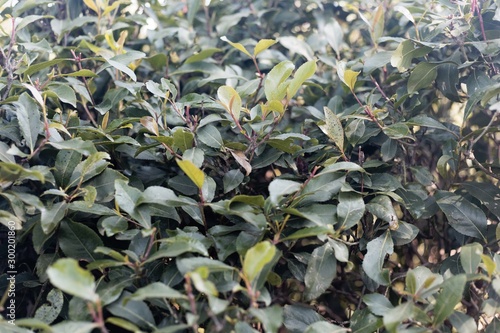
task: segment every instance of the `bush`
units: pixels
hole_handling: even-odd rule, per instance
[[[2,242],[1,275],[3,319],[0,326],[4,332],[261,332],[498,332],[500,324],[500,254],[499,124],[500,10],[495,2],[407,1],[403,2],[255,1],[141,1],[69,0],[59,1],[1,1],[0,166]]]

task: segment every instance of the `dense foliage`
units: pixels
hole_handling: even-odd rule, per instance
[[[1,272],[12,271],[6,249],[8,232],[16,233],[15,322],[9,315],[9,273],[0,275],[1,332],[309,332],[500,332],[500,223],[500,127],[500,8],[495,1],[393,1],[259,0],[252,1],[150,0],[0,1],[0,112],[0,172]]]

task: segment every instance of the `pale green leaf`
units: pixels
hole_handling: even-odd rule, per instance
[[[96,285],[93,277],[91,273],[81,268],[76,260],[71,258],[64,258],[59,260],[47,269],[47,274],[52,284],[63,291],[69,294],[83,299],[89,301],[94,302],[98,301],[99,297],[95,291]]]

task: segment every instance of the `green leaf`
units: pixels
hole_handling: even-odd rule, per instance
[[[332,140],[333,140],[335,144],[340,150],[342,153],[344,150],[344,131],[340,120],[336,114],[331,111],[328,107],[324,107],[325,120],[325,124],[318,125],[321,130]]]
[[[315,177],[326,174],[339,171],[341,170],[350,171],[356,171],[365,172],[365,170],[359,165],[355,163],[351,162],[338,162],[330,165],[325,168],[318,174]]]
[[[39,319],[45,323],[50,324],[56,320],[60,313],[62,309],[64,303],[64,299],[63,294],[60,290],[56,289],[52,289],[47,295],[47,302],[43,304],[36,310],[34,318]]]
[[[71,177],[69,181],[69,186],[75,186],[84,182],[98,175],[106,169],[109,164],[106,160],[110,158],[109,154],[104,152],[97,152],[89,156],[83,161],[79,163],[73,171]]]
[[[454,312],[454,308],[458,302],[462,300],[463,293],[466,282],[466,276],[463,274],[451,277],[445,280],[442,285],[442,290],[436,299],[436,303],[434,307],[434,318],[433,323],[435,327],[442,323]]]
[[[386,329],[391,333],[395,333],[399,332],[398,327],[400,325],[407,320],[413,317],[415,310],[415,305],[411,302],[406,302],[386,312],[383,316],[383,323]]]
[[[68,77],[97,77],[97,73],[96,75],[93,71],[86,69],[82,69],[75,72],[70,73],[66,74],[61,74],[61,76]]]
[[[369,202],[366,206],[367,211],[379,218],[388,223],[391,229],[397,229],[399,221],[391,200],[388,196],[384,195],[378,195]]]
[[[207,48],[191,56],[185,60],[184,64],[187,64],[201,61],[212,56],[213,54],[217,53],[222,52],[222,50],[218,48]]]
[[[287,60],[281,62],[272,69],[267,75],[264,82],[264,88],[266,99],[269,101],[274,101],[272,100],[280,101],[284,98],[287,92],[287,88],[288,84],[286,81],[292,73],[295,67],[292,62]]]
[[[363,301],[368,307],[372,313],[378,316],[382,316],[388,311],[394,308],[394,307],[388,299],[384,296],[380,294],[375,293],[373,294],[368,294],[364,296],[363,297]]]
[[[97,323],[74,321],[65,321],[67,322],[62,322],[55,325],[51,326],[51,331],[54,333],[65,333],[69,332],[78,333],[91,333],[100,325]]]
[[[91,229],[83,224],[72,222],[66,220],[61,223],[59,228],[58,239],[60,248],[67,257],[71,257],[78,260],[84,260],[90,262],[94,261],[100,257],[93,252],[98,247],[103,245],[101,238]]]
[[[314,56],[314,52],[311,46],[305,41],[300,39],[295,36],[283,36],[278,39],[279,43],[283,45],[286,48],[290,50],[292,54],[295,53],[299,54],[308,60],[308,61],[313,60]]]
[[[312,300],[317,298],[323,294],[331,284],[336,275],[337,267],[337,263],[333,249],[329,243],[326,243],[322,246],[317,248],[312,252],[310,261],[309,261],[304,279],[305,287],[304,296],[306,300]]]
[[[477,324],[473,318],[469,316],[464,313],[458,311],[454,311],[448,318],[450,322],[457,331],[458,333],[462,333],[477,332],[478,328]]]
[[[438,205],[446,216],[451,226],[459,232],[465,235],[482,239],[482,240],[486,240],[487,219],[483,211],[473,204],[462,197],[457,195],[450,195],[436,201]]]
[[[383,132],[390,138],[395,140],[404,139],[406,139],[405,138],[414,140],[413,136],[411,134],[410,130],[406,124],[402,123],[396,123],[391,125],[390,125],[383,128]]]
[[[329,22],[325,24],[321,32],[325,37],[328,42],[339,58],[342,42],[343,42],[344,34],[343,30],[341,26],[336,19],[330,18]]]
[[[291,305],[285,305],[283,314],[284,318],[284,325],[290,333],[302,333],[312,324],[324,320],[318,313],[311,308],[298,303]]]
[[[242,104],[241,98],[234,88],[227,86],[221,86],[217,91],[217,95],[219,100],[223,106],[233,118],[235,121],[239,121]]]
[[[464,269],[465,273],[470,274],[476,274],[480,263],[481,263],[481,256],[483,253],[483,247],[478,243],[473,243],[462,246],[460,253],[460,258],[461,264]]]
[[[217,149],[221,148],[223,145],[223,140],[221,135],[218,129],[214,126],[209,124],[201,128],[197,131],[197,136],[199,140],[208,146]]]
[[[99,297],[95,291],[96,285],[92,274],[80,267],[75,259],[69,258],[64,258],[59,260],[47,269],[47,274],[52,285],[73,296],[75,296],[94,303],[98,301]]]
[[[383,269],[386,255],[393,253],[393,243],[390,231],[388,229],[386,232],[375,239],[371,240],[367,245],[367,251],[362,264],[363,269],[370,278],[381,285],[386,285],[390,284],[389,272],[388,269]]]
[[[341,327],[330,323],[327,321],[319,321],[308,326],[304,333],[322,333],[326,332],[335,333],[339,333],[350,332],[350,329]]]
[[[140,301],[147,299],[161,298],[172,299],[186,299],[187,297],[176,290],[160,282],[153,282],[144,287],[140,288],[127,298],[131,300]]]
[[[51,207],[45,207],[41,209],[41,223],[42,229],[45,234],[50,234],[58,225],[60,221],[64,218],[68,204],[64,201],[53,204]]]
[[[359,333],[372,333],[376,331],[383,326],[382,318],[376,316],[371,313],[368,308],[366,308],[361,310],[359,309],[354,312],[350,320],[350,327],[352,330],[352,332]]]
[[[258,54],[267,49],[273,45],[277,43],[277,41],[276,40],[268,39],[261,39],[263,40],[259,40],[254,49],[254,50],[253,54],[255,58]]]
[[[145,302],[132,300],[125,301],[130,297],[131,293],[127,291],[124,291],[118,300],[106,307],[108,311],[115,316],[120,317],[126,319],[139,327],[146,328],[150,330],[155,327],[155,321],[153,315],[151,311]]]
[[[437,88],[442,92],[445,97],[454,102],[462,102],[462,99],[456,87],[459,86],[459,74],[458,65],[451,63],[446,63],[439,66],[436,79]]]
[[[232,46],[250,57],[252,57],[252,56],[241,43],[235,43],[230,41],[226,36],[222,36],[220,39],[228,43]]]
[[[271,202],[276,205],[281,197],[298,191],[301,188],[302,184],[297,182],[288,180],[280,179],[274,179],[269,185],[269,193]]]
[[[411,63],[413,59],[418,57],[422,57],[432,51],[432,47],[424,46],[415,48],[413,41],[409,40],[404,40],[397,48],[391,58],[391,66],[397,67],[398,71],[403,72],[411,67]]]
[[[188,160],[184,160],[176,159],[176,161],[180,168],[199,189],[202,189],[203,185],[205,181],[205,176],[203,172],[190,161]]]
[[[350,192],[341,192],[338,198],[339,202],[337,206],[337,211],[338,221],[336,227],[337,230],[345,230],[350,228],[357,224],[363,216],[365,212],[365,205],[362,196],[358,194]]]
[[[77,151],[73,150],[60,150],[56,157],[55,165],[54,176],[57,182],[60,187],[65,188],[69,183],[73,171],[81,161],[82,154]]]
[[[243,262],[243,273],[251,283],[258,278],[264,271],[264,267],[272,262],[277,252],[276,246],[269,242],[265,241],[257,244],[248,250],[245,255]]]
[[[277,333],[283,322],[283,311],[282,307],[278,305],[275,305],[270,307],[264,308],[250,308],[249,312],[259,320],[263,325],[266,332],[273,333]]]
[[[72,105],[75,109],[76,107],[76,95],[74,90],[70,88],[70,86],[66,84],[55,83],[48,85],[48,89],[46,92],[50,94],[51,93],[55,94],[60,101]]]
[[[194,137],[193,133],[187,130],[179,128],[173,134],[173,143],[174,147],[178,148],[183,153],[187,150],[192,148],[193,147]]]
[[[487,207],[489,211],[495,215],[500,218],[500,189],[496,186],[488,182],[461,182],[460,187],[466,190],[470,194],[474,197],[478,199]]]
[[[195,257],[191,257],[189,258],[176,258],[176,264],[178,269],[181,274],[185,274],[196,270],[201,267],[207,268],[211,273],[218,272],[224,272],[233,271],[236,269],[220,261],[211,258]]]
[[[421,62],[413,69],[407,83],[407,89],[409,94],[412,94],[416,92],[421,89],[426,88],[436,79],[437,75],[437,68],[440,64],[429,63],[425,62]]]
[[[26,93],[22,93],[18,100],[18,101],[13,103],[16,108],[16,113],[19,124],[20,129],[23,136],[29,148],[31,153],[34,151],[37,139],[39,134],[42,129],[42,123],[40,119],[40,114],[39,109],[37,103]]]
[[[315,236],[328,234],[332,232],[332,229],[326,226],[314,226],[316,227],[311,227],[298,230],[298,231],[294,232],[288,236],[281,239],[281,241],[292,240],[300,239]]]
[[[236,169],[235,170],[231,170],[224,174],[223,181],[224,193],[227,193],[233,190],[239,186],[242,182],[244,178],[243,172],[242,174],[240,170]]]
[[[74,150],[86,156],[90,155],[97,152],[97,151],[94,145],[91,141],[85,141],[80,138],[73,139],[60,142],[49,142],[50,145],[57,149],[62,150]]]
[[[287,88],[287,99],[289,100],[294,97],[304,82],[312,76],[313,76],[317,68],[315,59],[305,63],[298,68],[294,75],[294,78],[290,82]]]

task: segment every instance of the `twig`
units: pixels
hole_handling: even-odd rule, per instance
[[[82,77],[85,86],[87,91],[88,92],[91,99],[92,107],[93,105],[94,109],[96,104],[89,86],[88,82],[85,77]],[[75,50],[71,50],[71,52],[78,66],[79,70],[82,70],[83,68],[81,64],[81,59],[82,61],[81,55],[77,56],[74,51]],[[98,127],[98,125],[93,116],[89,111],[87,107],[84,106],[84,109],[88,117],[92,124],[96,127]]]

